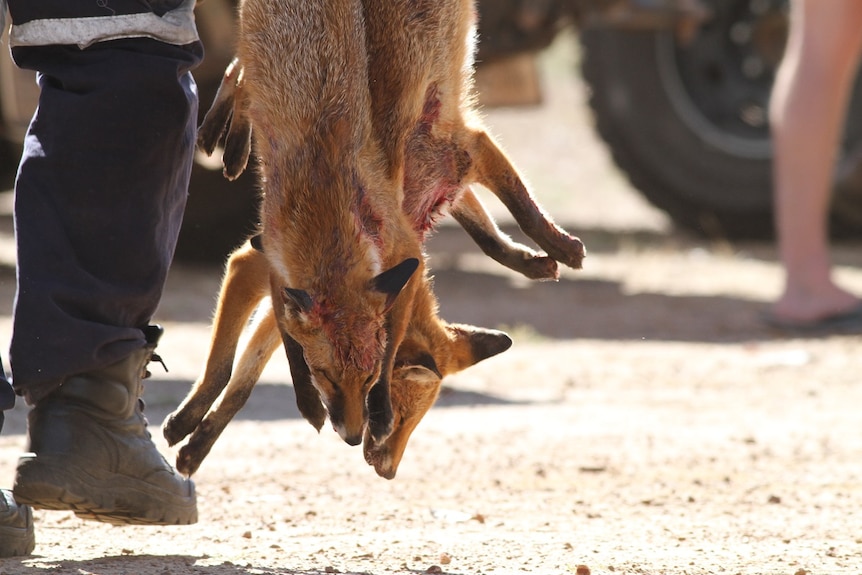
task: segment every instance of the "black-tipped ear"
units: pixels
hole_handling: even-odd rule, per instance
[[[262,236],[263,235],[259,234],[254,236],[250,239],[251,246],[256,250],[260,252],[264,252],[262,241]]]
[[[390,296],[395,296],[402,290],[420,264],[418,258],[408,258],[395,266],[381,273],[373,279],[373,285],[374,289]]]
[[[299,309],[302,313],[307,313],[311,310],[313,303],[309,294],[304,290],[286,287],[281,291],[286,305],[293,305]]]
[[[312,383],[310,370],[305,360],[303,350],[299,343],[292,338],[286,333],[282,332],[282,338],[288,360],[296,398],[297,407],[304,418],[319,432],[326,420],[327,413],[321,401],[320,396]]]
[[[454,337],[451,350],[455,361],[454,369],[450,369],[448,373],[459,371],[502,352],[510,348],[512,344],[511,338],[503,331],[481,328],[464,324],[451,324],[446,327]]]
[[[498,354],[509,349],[513,343],[510,337],[505,333],[501,331],[487,329],[489,330],[478,330],[470,335],[470,342],[474,357],[476,363],[483,360]]]

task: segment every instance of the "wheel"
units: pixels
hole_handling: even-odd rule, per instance
[[[548,46],[556,36],[563,18],[569,9],[567,3],[558,1],[514,0],[479,0],[476,4],[478,15],[478,36],[480,40],[477,47],[476,61],[480,64],[525,53],[538,51]]]
[[[582,60],[581,71],[591,90],[590,102],[599,134],[605,140],[617,165],[651,203],[668,213],[677,225],[702,235],[735,238],[769,238],[773,235],[771,177],[772,153],[768,120],[768,99],[786,39],[788,9],[786,0],[711,0],[714,16],[687,39],[680,39],[674,30],[629,30],[600,27],[586,28],[581,31]],[[833,208],[833,230],[840,235],[862,232],[862,191],[849,178],[841,188],[842,209]],[[862,100],[855,90],[843,144],[845,150],[853,150],[862,139]],[[852,173],[848,158],[838,171]],[[848,210],[848,203],[859,207]]]

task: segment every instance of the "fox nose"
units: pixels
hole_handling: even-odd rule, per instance
[[[349,433],[347,429],[342,425],[333,425],[333,427],[340,437],[349,445],[354,446],[358,445],[362,443],[363,437],[362,431],[353,434]]]
[[[358,434],[360,435],[347,436],[343,438],[346,443],[352,446],[358,446],[362,441],[362,434]]]

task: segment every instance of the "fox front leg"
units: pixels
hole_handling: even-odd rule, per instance
[[[530,279],[553,280],[558,278],[557,262],[547,255],[538,253],[523,245],[513,241],[500,230],[471,188],[467,187],[450,210],[453,216],[487,256]]]
[[[551,258],[574,269],[581,269],[586,250],[580,239],[570,234],[553,222],[549,215],[541,209],[509,160],[487,133],[479,131],[473,133],[468,151],[472,159],[475,180],[490,190],[503,202],[526,235],[536,242]]]

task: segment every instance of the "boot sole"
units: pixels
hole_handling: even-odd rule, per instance
[[[13,491],[16,501],[21,504],[26,504],[36,509],[72,511],[81,518],[100,521],[116,525],[185,525],[198,522],[194,483],[188,482],[190,492],[189,496],[181,496],[136,478],[117,474],[104,474],[100,478],[91,471],[50,456],[26,456],[19,459]]]

